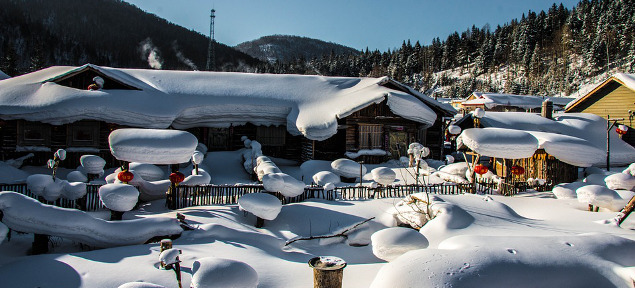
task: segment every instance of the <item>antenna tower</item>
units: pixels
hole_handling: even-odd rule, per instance
[[[210,34],[207,59],[206,70],[209,71],[214,71],[215,69],[215,42],[214,29],[215,13],[215,9],[211,10],[210,20],[211,18],[210,25]]]

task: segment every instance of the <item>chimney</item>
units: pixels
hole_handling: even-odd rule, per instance
[[[548,119],[552,119],[553,109],[553,103],[548,99],[542,102],[541,116],[546,118]]]

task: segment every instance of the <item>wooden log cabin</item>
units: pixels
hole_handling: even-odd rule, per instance
[[[290,75],[179,71],[164,71],[110,68],[87,64],[80,67],[53,67],[0,82],[0,132],[3,159],[12,159],[31,153],[36,154],[24,164],[43,165],[57,149],[65,148],[69,159],[60,164],[73,168],[79,165],[79,156],[86,154],[99,155],[112,165],[116,162],[110,154],[107,138],[111,131],[124,127],[181,129],[191,132],[211,151],[237,150],[244,147],[241,136],[261,142],[264,155],[304,161],[311,159],[332,160],[345,157],[346,152],[361,154],[355,158],[372,164],[405,155],[409,143],[417,141],[431,148],[433,157],[440,158],[443,153],[442,137],[446,122],[455,113],[454,109],[388,78],[355,78]],[[96,77],[102,78],[100,87],[95,87]],[[377,155],[376,150],[385,151],[384,155]]]

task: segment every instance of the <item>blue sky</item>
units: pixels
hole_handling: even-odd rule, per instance
[[[125,0],[148,12],[155,14],[172,22],[207,35],[209,31],[209,14],[212,7],[216,10],[215,37],[217,41],[232,46],[264,36],[276,34],[303,36],[341,44],[360,50],[367,48],[383,51],[401,46],[402,41],[410,39],[413,44],[417,41],[427,45],[436,37],[443,39],[455,31],[461,32],[473,25],[481,27],[488,23],[493,30],[499,25],[504,24],[530,10],[535,11],[546,10],[555,2],[551,0],[397,0],[390,1],[370,0],[322,0],[318,1],[262,0]],[[569,9],[577,4],[579,0],[563,0],[555,3],[562,3]]]

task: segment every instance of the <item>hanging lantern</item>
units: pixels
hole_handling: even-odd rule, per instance
[[[119,172],[117,176],[117,179],[122,182],[127,183],[133,180],[134,176],[134,175],[132,172],[128,171],[121,171],[123,172]]]
[[[183,182],[185,177],[181,172],[174,172],[170,174],[169,179],[172,183],[177,184]]]
[[[514,175],[520,175],[524,174],[525,170],[523,167],[516,165],[515,165],[511,167],[511,173]]]
[[[620,135],[624,135],[626,134],[628,130],[628,126],[621,124],[623,125],[618,125],[616,128],[616,132]]]
[[[481,164],[479,164],[474,167],[474,172],[480,175],[482,175],[488,172],[488,168],[485,166]]]
[[[101,88],[98,85],[93,83],[94,84],[90,84],[88,87],[88,90],[95,91],[95,90],[99,90]]]

